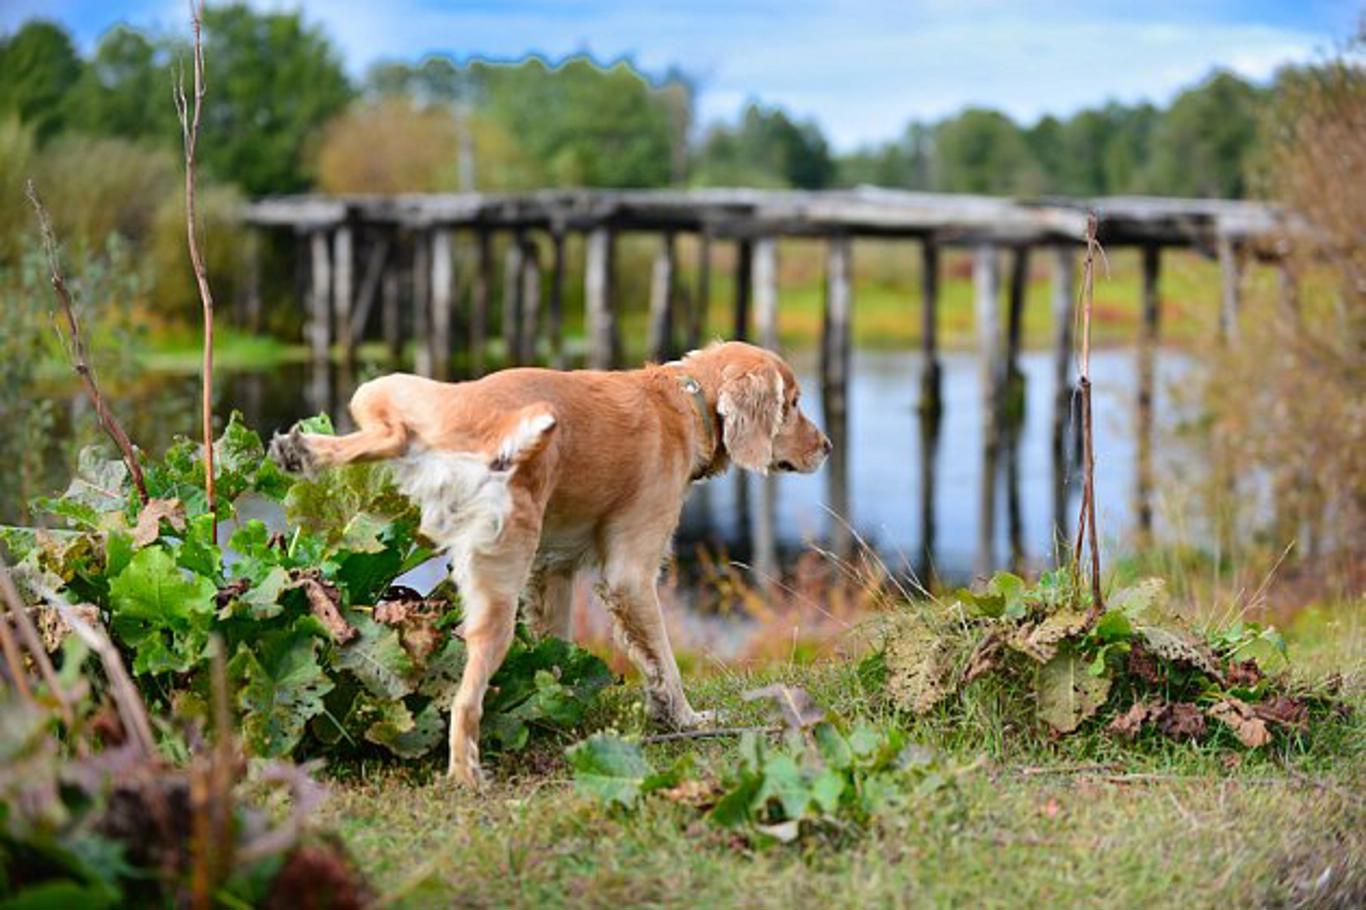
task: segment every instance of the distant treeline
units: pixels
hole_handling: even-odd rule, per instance
[[[819,127],[762,102],[751,103],[734,123],[701,125],[695,122],[695,84],[680,70],[653,77],[622,61],[605,66],[581,57],[555,65],[533,57],[514,63],[460,62],[444,57],[377,63],[359,83],[347,76],[339,52],[323,32],[294,13],[258,13],[243,5],[210,7],[205,21],[210,92],[201,156],[208,175],[249,195],[307,190],[366,191],[505,189],[571,185],[605,186],[732,185],[815,188],[871,184],[912,189],[1022,195],[1139,193],[1236,197],[1248,193],[1249,163],[1257,156],[1260,115],[1275,88],[1255,86],[1227,72],[1217,72],[1164,107],[1113,103],[1024,126],[995,110],[972,108],[936,123],[910,123],[898,139],[846,155],[835,155]],[[32,20],[0,42],[0,170],[73,133],[176,150],[180,135],[170,98],[172,73],[186,56],[183,40],[113,28],[84,59],[61,26]]]

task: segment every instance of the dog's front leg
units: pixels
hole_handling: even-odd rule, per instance
[[[623,648],[641,673],[644,681],[647,714],[652,723],[672,729],[688,729],[708,724],[709,717],[693,710],[688,702],[667,633],[653,577],[631,572],[614,576],[610,574],[598,587],[598,594],[613,621],[614,634],[619,647]]]

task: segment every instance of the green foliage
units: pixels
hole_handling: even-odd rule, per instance
[[[818,189],[828,186],[833,180],[835,168],[826,140],[813,122],[795,123],[781,109],[750,104],[734,129],[722,126],[712,130],[698,154],[695,180],[705,185]]]
[[[634,809],[642,796],[664,788],[676,786],[686,772],[688,761],[686,756],[667,772],[658,772],[645,757],[639,745],[609,733],[598,733],[566,749],[566,756],[573,773],[577,790],[598,800]]]
[[[0,71],[6,75],[0,82],[0,119],[12,113],[34,128],[40,138],[48,138],[66,124],[66,93],[79,76],[82,64],[70,38],[60,26],[46,21],[32,19],[12,34],[0,39]]]
[[[214,538],[214,516],[208,512],[199,447],[187,439],[174,444],[163,459],[143,464],[152,503],[140,508],[122,463],[88,452],[65,495],[41,502],[44,510],[72,526],[66,533],[7,529],[4,538],[26,577],[35,577],[70,599],[91,602],[107,614],[113,639],[128,655],[137,681],[152,699],[206,691],[209,636],[224,639],[246,746],[266,758],[376,748],[407,758],[426,754],[440,744],[447,711],[464,667],[464,643],[451,633],[459,619],[459,603],[448,593],[423,601],[384,601],[395,578],[433,555],[417,538],[417,515],[381,466],[357,466],[296,481],[267,460],[261,439],[234,413],[214,446],[219,522],[235,522],[224,549]],[[492,752],[521,750],[536,733],[554,735],[575,728],[613,676],[599,659],[560,639],[534,639],[520,628],[506,660],[494,677],[485,708],[486,747]],[[276,533],[259,519],[237,521],[237,502],[248,495],[282,508],[290,525]],[[331,423],[323,416],[307,422],[313,432],[331,432]]]

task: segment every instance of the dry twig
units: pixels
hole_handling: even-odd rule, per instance
[[[66,348],[74,369],[80,378],[93,405],[100,424],[119,449],[143,504],[149,500],[142,471],[132,442],[108,406],[98,386],[93,370],[88,361],[84,343],[70,293],[61,271],[56,241],[49,217],[32,181],[28,180],[26,187],[27,197],[38,219],[51,282],[61,308],[66,325]]]
[[[1075,545],[1073,549],[1073,576],[1080,579],[1080,560],[1084,542],[1090,549],[1092,603],[1087,613],[1087,625],[1094,622],[1104,608],[1100,576],[1100,565],[1096,519],[1094,475],[1094,451],[1090,365],[1091,320],[1093,300],[1095,257],[1100,248],[1096,238],[1097,216],[1093,212],[1088,216],[1086,234],[1087,250],[1083,268],[1081,354],[1079,386],[1083,433],[1083,491]]]
[[[666,742],[738,736],[747,733],[759,733],[764,734],[781,733],[785,728],[782,724],[775,725],[719,728],[702,728],[643,736],[640,741],[643,744],[654,744]]]
[[[206,91],[202,39],[203,4],[191,1],[191,21],[193,37],[193,104],[187,102],[182,74],[175,84],[174,98],[182,129],[185,158],[186,225],[189,254],[201,301],[204,333],[201,372],[201,426],[206,495],[208,511],[214,515],[214,535],[216,540],[217,528],[212,419],[212,387],[214,320],[214,302],[199,244],[196,220],[196,179],[195,156],[199,135],[203,99]]]

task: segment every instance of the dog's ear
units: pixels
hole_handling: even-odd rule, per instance
[[[724,377],[718,394],[717,409],[722,418],[724,446],[732,461],[740,467],[766,474],[773,459],[773,441],[781,424],[783,408],[783,379],[776,368],[766,367]]]

